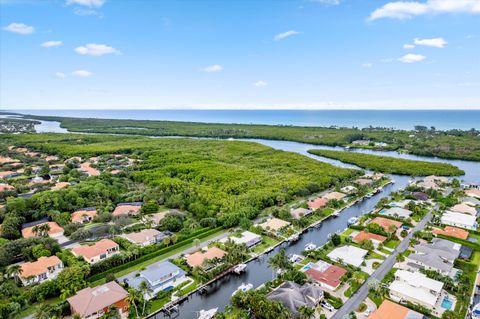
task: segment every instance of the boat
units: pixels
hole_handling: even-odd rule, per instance
[[[294,234],[290,236],[287,238],[287,241],[297,241],[299,239],[299,235],[298,234]]]
[[[331,214],[332,217],[336,217],[340,216],[340,213],[339,212],[335,212]]]
[[[374,196],[373,195],[372,193],[369,193],[365,195],[366,198],[370,198]]]
[[[309,243],[305,245],[305,251],[310,251],[316,249],[317,247],[316,245],[312,243]]]
[[[352,217],[348,219],[347,224],[350,225],[354,224],[358,222],[358,218],[356,217]]]
[[[246,284],[244,283],[238,287],[232,294],[232,296],[241,291],[242,292],[246,292],[252,289],[253,289],[253,284],[250,283]]]
[[[234,267],[233,271],[237,274],[239,274],[246,270],[247,265],[242,263],[243,264],[238,264],[238,265]]]
[[[473,319],[480,319],[480,303],[479,303],[475,305],[472,310],[471,317]]]
[[[303,261],[303,257],[299,255],[295,254],[290,254],[288,257],[290,262],[293,264],[294,264],[301,261],[302,259]]]
[[[214,317],[218,310],[218,308],[211,308],[213,309],[205,310],[200,310],[199,314],[198,319],[209,319],[214,318]]]

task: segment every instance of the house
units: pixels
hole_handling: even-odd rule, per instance
[[[364,259],[368,252],[367,250],[359,248],[355,246],[350,245],[346,245],[334,249],[327,255],[329,258],[338,262],[342,262],[351,265],[355,267],[360,267],[364,260]]]
[[[185,256],[186,264],[192,268],[199,267],[205,269],[210,268],[209,262],[216,259],[221,259],[225,256],[226,252],[221,249],[217,247],[212,247],[205,250],[195,252],[195,253]]]
[[[430,270],[434,270],[446,276],[450,275],[454,266],[454,262],[460,253],[461,245],[450,241],[438,238],[434,238],[431,243],[424,243],[414,246],[414,253],[411,253],[407,258],[409,262],[423,268]]]
[[[473,197],[479,199],[480,199],[480,189],[469,189],[464,191],[467,197],[468,196]]]
[[[147,216],[148,220],[150,220],[153,226],[159,226],[161,222],[161,220],[167,216],[171,215],[175,215],[182,216],[185,214],[175,209],[171,209],[169,210],[168,210],[160,212],[153,214]]]
[[[4,183],[0,183],[0,192],[13,191],[15,188],[12,186],[8,184]]]
[[[373,143],[372,141],[368,140],[355,140],[350,144],[357,145],[367,146],[371,143]]]
[[[468,205],[473,207],[478,206],[480,206],[480,200],[474,197],[464,197],[462,200],[462,202]]]
[[[48,162],[58,161],[59,159],[59,157],[57,156],[49,155],[45,157],[44,160]]]
[[[81,318],[95,319],[101,317],[106,311],[107,313],[110,306],[115,306],[118,310],[122,318],[127,318],[129,314],[128,292],[117,283],[114,280],[105,284],[93,288],[88,287],[79,291],[73,296],[67,299],[67,300],[70,305],[72,315],[77,315]]]
[[[298,219],[302,218],[303,217],[307,216],[313,213],[313,211],[309,209],[303,208],[297,208],[292,210],[291,210],[290,214],[291,214],[293,218]]]
[[[125,215],[134,216],[139,214],[141,208],[143,203],[141,202],[132,202],[128,203],[119,203],[116,207],[112,214],[114,216],[118,216]]]
[[[90,162],[86,162],[81,164],[78,170],[88,176],[98,176],[100,175],[100,171],[92,167]]]
[[[443,183],[448,183],[449,181],[450,180],[446,177],[441,176],[429,175],[424,178],[424,181],[433,182],[440,184]]]
[[[365,178],[359,178],[354,181],[354,183],[361,186],[371,185],[375,182],[373,180]]]
[[[441,221],[442,224],[454,226],[467,229],[476,230],[477,227],[476,218],[475,216],[455,212],[447,211],[442,214]]]
[[[391,207],[397,207],[404,208],[408,206],[411,202],[414,203],[416,202],[408,199],[406,199],[404,200],[391,202],[390,204],[387,204]]]
[[[362,177],[364,178],[369,179],[376,181],[377,181],[385,177],[385,174],[381,173],[380,173],[376,172],[378,173],[375,173],[371,174],[373,173],[366,174]]]
[[[450,211],[468,214],[474,216],[475,216],[478,214],[477,209],[464,203],[459,203],[461,204],[454,205],[454,206],[450,208]]]
[[[65,166],[64,164],[52,164],[54,165],[49,165],[50,172],[54,174],[58,174],[62,172]]]
[[[91,264],[92,264],[107,258],[120,253],[119,245],[113,241],[108,239],[103,239],[92,245],[83,245],[76,247],[72,248],[72,254],[77,257],[80,256],[84,258],[84,260]]]
[[[429,195],[423,192],[415,192],[411,193],[411,195],[412,196],[417,200],[422,201],[426,201],[430,198]]]
[[[353,186],[349,185],[348,186],[342,187],[340,190],[342,193],[349,194],[355,193],[357,190],[357,188]]]
[[[320,209],[325,207],[328,203],[328,201],[327,199],[322,197],[318,197],[308,202],[308,207],[312,210]]]
[[[35,224],[35,222],[27,225],[33,225],[23,228],[21,231],[24,238],[38,237],[39,236],[47,235],[50,237],[58,239],[61,236],[63,236],[64,231],[62,227],[61,227],[55,222],[43,222]],[[42,229],[43,227],[48,228],[48,231]],[[49,225],[48,226],[43,225]]]
[[[389,286],[390,295],[391,299],[398,302],[403,301],[408,301],[421,306],[425,307],[430,310],[434,309],[437,302],[441,294],[444,283],[429,278],[425,275],[419,272],[412,272],[404,270],[397,270],[395,274],[395,279]]]
[[[467,240],[469,236],[469,232],[463,229],[451,226],[445,226],[443,230],[442,229],[438,229],[436,228],[432,230],[432,233],[437,235],[439,234],[443,235],[457,238],[465,240]]]
[[[402,224],[401,222],[386,218],[382,217],[377,217],[372,220],[368,223],[370,224],[372,223],[381,226],[384,230],[388,232],[391,226],[394,226],[397,230]]]
[[[430,189],[436,189],[434,190],[441,188],[435,182],[431,181],[422,181],[418,183],[417,182],[417,186],[427,190]]]
[[[332,200],[341,200],[347,196],[346,194],[339,192],[334,191],[334,192],[327,193],[327,194],[323,196],[323,197],[329,201]]]
[[[32,262],[27,262],[21,265],[21,272],[17,276],[25,287],[26,286],[35,283],[39,283],[46,280],[55,279],[62,270],[63,270],[64,266],[62,262],[58,257],[54,256],[47,257],[43,256],[36,261]]]
[[[244,244],[249,248],[250,248],[262,242],[262,238],[260,235],[253,233],[249,231],[245,231],[240,234],[240,237],[235,236],[231,236],[227,238],[220,240],[220,242],[224,243],[228,240],[232,240],[235,244],[239,245]]]
[[[126,239],[130,242],[140,246],[143,247],[161,242],[165,236],[165,234],[155,229],[144,229],[140,231],[132,233],[124,234],[121,236]]]
[[[381,243],[383,243],[386,239],[387,241],[387,237],[368,232],[364,231],[361,231],[351,239],[357,243],[367,240],[371,240],[374,245],[377,246]]]
[[[53,190],[53,191],[62,189],[71,185],[69,182],[57,182],[52,188],[51,186],[51,190]]]
[[[15,163],[19,163],[20,161],[18,159],[14,159],[9,157],[0,156],[0,165],[3,165]]]
[[[97,212],[95,207],[90,207],[88,208],[84,208],[80,210],[78,210],[72,213],[71,218],[72,223],[87,223],[93,221],[94,217],[97,216]]]
[[[334,265],[328,263],[320,260],[315,263],[311,263],[306,266],[308,268],[305,273],[310,279],[318,283],[323,287],[333,291],[337,289],[340,285],[342,283],[341,279],[344,274],[347,273],[347,270],[341,267]]]
[[[139,289],[141,282],[146,282],[153,293],[146,295],[146,299],[150,299],[157,295],[161,291],[166,291],[170,290],[177,285],[184,282],[189,278],[185,276],[185,271],[168,261],[163,261],[151,265],[138,273],[138,275],[124,279],[124,282],[135,289]]]
[[[427,318],[421,314],[410,309],[393,302],[387,299],[385,299],[382,303],[379,308],[369,315],[367,319],[422,319]]]
[[[266,231],[274,234],[278,234],[280,230],[290,225],[290,222],[286,221],[276,218],[271,218],[265,222],[257,225]]]
[[[320,287],[310,284],[300,285],[294,282],[287,281],[276,289],[269,293],[266,297],[270,300],[277,301],[283,304],[286,308],[290,310],[294,317],[297,317],[299,314],[299,308],[303,306],[314,308],[323,300],[324,295],[323,291]]]
[[[412,213],[410,210],[399,207],[391,207],[393,208],[383,209],[380,212],[380,214],[394,217],[409,218]]]
[[[12,171],[1,171],[0,174],[0,179],[5,179],[14,177],[19,175],[19,173]]]

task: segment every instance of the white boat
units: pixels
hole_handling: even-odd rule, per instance
[[[471,317],[473,319],[480,319],[480,303],[478,303],[478,304],[474,306],[472,310]]]
[[[299,235],[298,234],[294,234],[290,236],[287,238],[287,241],[297,241],[299,239]]]
[[[214,318],[214,317],[218,310],[218,308],[211,308],[213,309],[205,310],[200,310],[199,314],[198,319],[209,319]]]
[[[335,212],[331,214],[331,216],[336,217],[340,216],[340,213],[339,212]]]
[[[238,274],[242,273],[246,269],[247,265],[242,263],[243,264],[238,264],[233,270],[234,272]]]
[[[365,195],[366,198],[370,198],[374,196],[373,195],[372,193],[369,193]]]
[[[303,257],[299,255],[295,254],[292,254],[288,256],[290,262],[294,264],[295,263],[299,262],[299,261],[303,260]]]
[[[305,251],[310,251],[316,249],[317,247],[316,245],[312,243],[309,243],[305,245]]]
[[[352,218],[348,219],[347,224],[350,225],[354,224],[358,222],[358,218],[356,217],[350,217]]]
[[[246,292],[252,289],[253,289],[253,284],[250,283],[246,284],[244,283],[238,287],[232,294],[232,296],[236,294],[236,293],[241,291],[242,292]]]

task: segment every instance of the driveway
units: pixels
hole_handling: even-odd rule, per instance
[[[390,271],[396,262],[396,257],[399,253],[403,253],[408,247],[414,232],[424,229],[426,224],[431,220],[432,216],[431,210],[409,233],[400,243],[395,249],[392,254],[388,256],[384,262],[380,265],[364,283],[355,294],[350,297],[338,311],[334,314],[333,319],[342,319],[344,315],[347,315],[356,310],[360,304],[367,298],[369,290],[368,287],[368,283],[372,280],[376,280],[381,281],[386,274]]]

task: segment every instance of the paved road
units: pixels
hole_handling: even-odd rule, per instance
[[[333,315],[332,319],[342,319],[346,315],[357,309],[360,304],[367,298],[369,290],[368,287],[368,283],[372,280],[376,280],[381,281],[385,275],[389,272],[396,262],[396,257],[399,253],[403,253],[408,247],[414,232],[424,229],[426,224],[430,221],[433,213],[429,212],[412,230],[401,242],[396,248],[364,283],[355,294],[351,296],[337,312]]]

